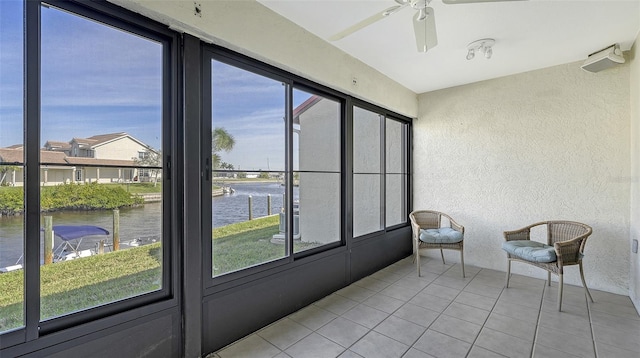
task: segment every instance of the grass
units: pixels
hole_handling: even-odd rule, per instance
[[[279,233],[279,215],[265,217],[213,229],[213,275],[215,276],[271,261],[285,256],[285,244],[273,244],[271,240],[274,235]],[[295,252],[318,246],[316,243],[302,242],[294,242]]]
[[[93,307],[156,290],[161,289],[161,251],[160,242],[135,248],[63,262],[41,266],[41,318],[46,319]],[[269,242],[273,235],[278,233],[279,222],[278,215],[274,215],[213,229],[213,249],[214,275],[236,271],[244,268],[284,257],[286,246]],[[0,332],[22,326],[23,302],[23,269],[0,274]],[[317,244],[296,242],[294,250],[298,251],[317,246]]]
[[[160,244],[157,243],[136,248],[41,266],[41,317],[45,319],[119,300],[161,288]],[[0,274],[0,282],[2,286],[0,293],[0,332],[22,326],[23,296],[23,269],[6,273]]]

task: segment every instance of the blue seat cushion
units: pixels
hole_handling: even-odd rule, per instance
[[[435,229],[420,229],[420,241],[427,243],[457,243],[463,240],[463,234],[460,232],[448,227],[443,228]]]
[[[550,246],[539,242],[528,240],[515,240],[502,243],[502,249],[512,255],[527,261],[546,263],[553,262],[557,260],[556,254],[553,246]]]

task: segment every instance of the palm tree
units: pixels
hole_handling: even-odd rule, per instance
[[[228,152],[232,150],[235,144],[235,140],[233,136],[227,132],[224,128],[220,127],[215,127],[212,133],[212,155],[213,169],[217,169],[221,162],[221,158],[218,152],[223,151]]]

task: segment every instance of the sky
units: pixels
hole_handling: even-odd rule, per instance
[[[162,145],[161,108],[162,44],[52,8],[42,7],[41,53],[41,146],[48,140],[68,142],[74,137],[83,138],[106,133],[126,132],[156,149]],[[232,151],[220,153],[222,160],[241,170],[284,170],[284,138],[285,88],[281,83],[213,60],[212,127],[222,127],[234,137],[236,143]],[[22,2],[15,0],[0,0],[0,148],[23,143],[23,45]],[[296,90],[294,105],[301,103],[310,95]]]

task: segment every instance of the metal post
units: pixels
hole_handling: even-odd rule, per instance
[[[53,225],[52,216],[44,216],[44,258],[44,265],[53,263],[53,242],[54,238],[53,231]]]
[[[271,194],[268,194],[267,197],[267,215],[270,216],[271,216],[272,212],[272,201]]]
[[[119,250],[119,242],[120,238],[119,231],[120,226],[119,219],[119,209],[114,209],[113,212],[113,251],[115,251]]]
[[[249,220],[251,220],[253,219],[252,206],[252,197],[250,194],[248,197],[248,202],[249,216]]]

